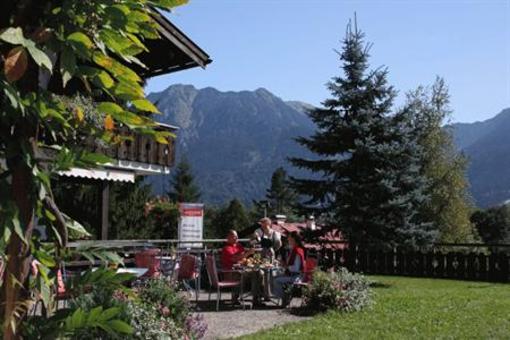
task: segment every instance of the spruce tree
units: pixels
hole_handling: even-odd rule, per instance
[[[295,166],[311,171],[315,176],[311,178],[293,178],[293,184],[298,193],[304,195],[303,208],[322,215],[331,227],[339,227],[353,244],[367,244],[386,247],[397,245],[412,247],[428,244],[433,240],[435,235],[429,224],[423,223],[417,217],[418,206],[427,198],[423,195],[424,179],[420,174],[419,154],[420,150],[413,136],[408,114],[405,110],[396,115],[391,115],[392,105],[396,92],[387,82],[387,69],[368,70],[369,46],[364,44],[364,34],[349,23],[339,58],[342,64],[343,75],[333,78],[327,85],[333,97],[323,102],[323,107],[312,110],[309,115],[318,128],[315,134],[308,138],[304,137],[298,138],[298,142],[317,155],[317,159],[290,159]]]
[[[416,131],[419,143],[423,149],[422,157],[423,173],[428,181],[427,193],[430,197],[429,201],[421,207],[420,213],[423,219],[433,222],[435,228],[439,230],[439,241],[448,243],[457,242],[472,242],[476,240],[477,233],[469,218],[474,208],[469,194],[466,173],[467,160],[457,149],[454,143],[452,133],[448,128],[443,126],[449,120],[451,113],[449,106],[450,99],[447,87],[443,79],[438,77],[431,88],[420,87],[407,95],[408,101],[407,105],[412,114],[414,127]]]
[[[271,178],[271,183],[270,187],[266,190],[266,197],[270,204],[270,214],[283,214],[288,216],[293,214],[293,207],[296,201],[296,192],[292,189],[288,180],[287,172],[282,167],[278,167],[274,172]]]
[[[171,200],[175,202],[198,202],[200,198],[200,193],[198,188],[194,182],[194,177],[192,173],[191,166],[186,159],[182,159],[179,163],[176,168],[174,177],[171,180],[171,186],[172,188],[168,195]]]
[[[238,199],[234,199],[229,202],[228,206],[224,207],[218,214],[214,221],[214,228],[216,233],[215,237],[222,238],[226,236],[229,230],[233,229],[237,231],[240,231],[250,226],[250,222],[244,206]]]

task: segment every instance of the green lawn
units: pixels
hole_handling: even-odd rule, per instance
[[[245,337],[242,339],[414,339],[510,339],[510,285],[461,281],[374,276],[370,278],[381,286],[374,289],[376,305],[366,311],[347,314],[337,313],[329,313],[317,316],[311,320],[286,325]]]

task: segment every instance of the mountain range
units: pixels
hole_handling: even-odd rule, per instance
[[[458,147],[468,158],[468,176],[470,184],[470,190],[476,204],[481,207],[485,207],[497,205],[505,202],[510,199],[510,107],[503,110],[493,118],[481,122],[452,124],[454,139]]]
[[[231,199],[238,198],[247,203],[264,198],[273,171],[282,165],[291,175],[305,175],[288,164],[288,157],[311,157],[308,152],[294,141],[297,136],[310,136],[316,128],[306,114],[312,105],[297,101],[285,101],[263,88],[254,91],[222,92],[211,87],[198,89],[191,85],[174,85],[161,92],[152,93],[147,97],[155,103],[163,114],[157,117],[161,122],[178,126],[177,159],[185,157],[191,164],[196,181],[201,190],[203,201],[209,204],[222,204]],[[482,122],[470,123],[457,123],[450,126],[457,146],[469,159],[468,174],[471,192],[476,204],[481,207],[496,205],[510,199],[510,155],[510,108],[504,110],[493,118]],[[169,176],[153,176],[150,180],[156,193],[161,194],[169,189]]]
[[[148,97],[164,114],[158,118],[161,122],[176,125],[180,128],[177,139],[177,158],[186,157],[191,164],[195,178],[201,190],[203,201],[210,204],[220,204],[237,197],[246,203],[263,198],[270,182],[271,175],[277,167],[284,166],[294,175],[300,173],[288,165],[287,157],[305,155],[306,151],[294,141],[294,137],[310,135],[314,130],[314,126],[304,111],[309,105],[299,102],[286,102],[262,88],[252,91],[230,92],[221,92],[213,88],[197,89],[189,85],[174,85],[159,93],[152,93]],[[168,190],[169,179],[164,176],[150,178],[156,193],[160,193]]]

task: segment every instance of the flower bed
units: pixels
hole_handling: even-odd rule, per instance
[[[35,339],[44,338],[51,334],[57,337],[67,337],[75,339],[202,339],[207,331],[207,325],[202,316],[193,314],[186,296],[164,279],[150,279],[141,282],[132,288],[111,285],[111,282],[95,284],[89,293],[80,295],[69,300],[69,307],[59,311],[48,319],[38,316],[30,317],[25,325],[24,334],[26,338]]]

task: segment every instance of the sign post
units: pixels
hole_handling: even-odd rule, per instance
[[[179,248],[202,248],[202,243],[195,242],[191,243],[186,243],[186,241],[203,241],[203,227],[204,205],[200,203],[179,203],[179,208],[180,214],[178,232]]]

